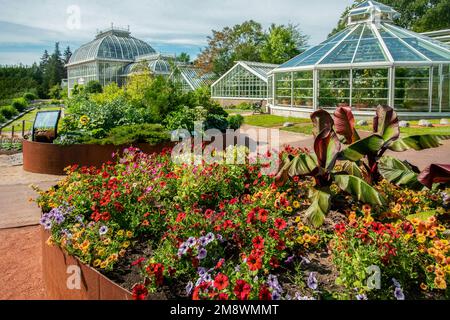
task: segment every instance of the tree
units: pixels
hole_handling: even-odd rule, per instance
[[[257,61],[261,61],[260,50],[265,35],[261,25],[252,20],[230,27],[226,27],[220,31],[212,30],[212,36],[208,36],[208,46],[202,52],[195,63],[206,72],[213,72],[218,75],[222,74],[232,67],[235,61],[240,60]]]
[[[72,55],[71,49],[68,45],[63,54],[63,59],[64,65],[68,64],[70,59]],[[64,66],[64,78],[67,78],[67,67]]]
[[[450,28],[450,1],[448,0],[382,0],[383,3],[392,7],[400,13],[400,16],[393,21],[401,27],[418,32],[424,32]],[[329,37],[344,29],[347,23],[347,15],[350,10],[362,2],[364,0],[356,0],[354,4],[345,9],[337,25],[330,34]]]
[[[99,81],[95,80],[92,80],[88,82],[85,87],[85,92],[89,94],[102,93],[103,91],[103,89]]]
[[[289,60],[293,57],[301,53],[303,48],[307,45],[308,38],[299,30],[298,26],[290,24],[286,26],[272,24],[269,29],[261,49],[261,58],[263,62],[270,63],[281,64]]]
[[[176,60],[179,62],[187,64],[191,61],[190,55],[184,52],[183,52],[178,56],[177,56]]]

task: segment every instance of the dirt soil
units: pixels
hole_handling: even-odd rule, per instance
[[[41,300],[46,299],[45,288],[43,280],[42,263],[42,252],[39,226],[31,226],[33,227],[16,228],[0,230],[0,300]]]

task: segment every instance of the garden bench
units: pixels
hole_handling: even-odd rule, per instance
[[[258,114],[263,114],[263,110],[262,109],[263,105],[263,101],[259,101],[261,102],[257,102],[252,105],[253,114],[255,114],[260,113]]]

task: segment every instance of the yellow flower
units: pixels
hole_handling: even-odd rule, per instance
[[[430,265],[426,267],[426,271],[429,273],[432,273],[434,270],[434,266],[432,265]]]
[[[424,243],[426,241],[426,237],[422,235],[421,235],[417,237],[417,241],[420,243]]]
[[[124,234],[124,230],[119,230],[117,233],[118,236],[123,236]]]
[[[120,257],[124,257],[126,253],[126,250],[123,249],[119,251],[119,255]]]
[[[88,117],[85,115],[84,115],[80,117],[80,121],[79,119],[81,125],[86,126],[89,122],[90,121],[89,117]]]
[[[109,238],[107,238],[103,240],[103,244],[105,245],[109,245],[111,243],[111,239]]]
[[[295,218],[295,221],[296,223],[301,222],[301,218],[299,216]]]
[[[108,266],[108,262],[107,261],[103,261],[100,265],[100,268],[104,269]]]
[[[101,260],[100,259],[96,259],[93,264],[94,267],[99,267],[101,263]]]
[[[428,286],[424,283],[421,283],[420,287],[423,291],[427,291],[428,290]]]
[[[300,203],[298,201],[294,201],[293,204],[294,208],[298,209],[300,207]]]
[[[99,256],[103,256],[105,252],[106,251],[102,248],[97,251],[97,252]]]
[[[406,241],[410,240],[411,236],[412,238],[411,234],[407,234],[404,236],[404,240]]]
[[[370,205],[366,204],[364,206],[363,204],[362,210],[364,213],[369,214],[370,214],[372,209]]]
[[[129,241],[125,241],[122,246],[124,248],[128,248],[130,246],[130,242]]]
[[[51,236],[47,239],[46,243],[48,246],[52,246],[54,243],[52,236]]]
[[[288,212],[292,212],[293,210],[294,209],[290,206],[289,205],[286,209]]]
[[[130,238],[134,235],[133,234],[131,231],[127,231],[126,234],[127,237]]]
[[[440,277],[436,277],[434,281],[435,286],[439,289],[444,290],[448,287],[447,286],[445,279]]]
[[[438,268],[436,268],[435,273],[435,274],[437,277],[441,277],[441,278],[445,277],[445,273],[442,269]]]

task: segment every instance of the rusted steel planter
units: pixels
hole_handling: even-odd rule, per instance
[[[41,228],[43,277],[46,288],[47,298],[54,300],[132,300],[132,293],[116,284],[94,269],[84,264],[77,259],[69,255],[57,246],[50,246],[45,243],[50,236],[50,233]],[[80,271],[80,288],[70,289],[67,285],[68,278],[74,274],[67,271],[70,266],[78,267]]]
[[[81,166],[101,166],[102,164],[112,160],[112,153],[120,151],[129,146],[99,145],[89,144],[83,144],[64,146],[54,144],[34,142],[25,140],[23,143],[23,167],[25,171],[43,174],[64,175],[64,168],[74,164]],[[170,142],[152,146],[148,144],[140,144],[134,145],[146,153],[151,153],[160,152],[165,148],[174,146],[174,143]]]

